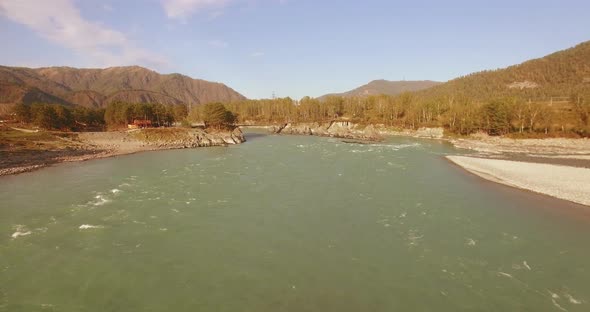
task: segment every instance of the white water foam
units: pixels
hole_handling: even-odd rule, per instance
[[[348,150],[353,153],[381,152],[388,151],[396,151],[407,148],[419,147],[422,145],[418,143],[413,143],[409,144],[371,144],[367,145],[363,144],[352,144],[348,145],[355,148],[355,149]]]
[[[95,196],[96,201],[92,203],[95,206],[101,206],[110,202],[111,200],[107,198],[101,194]]]
[[[504,272],[498,272],[499,275],[510,278],[514,278],[512,275]]]
[[[523,261],[523,263],[524,267],[528,269],[530,272],[531,268],[528,264],[527,261]]]
[[[388,218],[383,218],[385,219],[378,220],[377,223],[381,224],[385,227],[390,227],[391,225]]]
[[[413,246],[418,244],[418,241],[424,237],[424,235],[417,235],[419,234],[417,230],[410,230],[409,229],[407,238],[409,242],[409,245]]]
[[[554,306],[558,308],[558,309],[562,311],[567,311],[565,312],[569,311],[567,310],[561,306],[556,302],[554,298],[551,299]]]
[[[12,239],[15,239],[22,236],[27,236],[33,233],[27,229],[25,225],[18,224],[18,225],[13,226],[15,232],[11,235]]]
[[[15,239],[22,236],[26,236],[32,234],[32,232],[30,231],[22,232],[18,231],[14,233],[10,236],[14,239]]]
[[[568,299],[570,303],[578,305],[583,303],[582,302],[581,300],[578,300],[571,296],[570,294],[566,293],[563,295]]]
[[[80,226],[79,225],[79,229],[83,230],[88,229],[96,229],[103,228],[103,226],[97,225],[99,226],[94,225],[84,224]]]

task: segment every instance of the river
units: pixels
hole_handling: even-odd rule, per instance
[[[333,138],[267,135],[248,131],[246,144],[228,147],[159,151],[84,162],[63,164],[30,173],[0,178],[0,311],[526,311],[590,311],[590,219],[587,208],[481,180],[444,160],[444,155],[460,153],[447,143],[396,137],[379,144],[349,144]]]

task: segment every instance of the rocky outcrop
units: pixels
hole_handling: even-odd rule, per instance
[[[274,133],[301,135],[312,135],[334,137],[352,139],[372,140],[374,141],[381,140],[381,137],[378,131],[372,125],[364,126],[347,121],[335,121],[327,123],[320,123],[316,122],[308,123],[289,123],[270,127],[269,130]]]
[[[246,140],[241,130],[237,128],[232,131],[207,131],[200,129],[144,129],[132,134],[134,138],[143,142],[147,145],[161,149],[192,148],[199,147],[224,146],[238,144],[245,142]]]
[[[335,121],[328,123],[319,123],[315,122],[309,123],[290,123],[275,125],[268,127],[270,132],[280,134],[309,135],[325,136],[341,138],[375,141],[381,140],[383,136],[407,136],[421,138],[440,139],[444,139],[444,128],[440,127],[431,128],[423,127],[416,130],[407,129],[401,130],[391,128],[381,124],[364,126],[359,124],[347,121]]]
[[[444,128],[441,127],[433,128],[422,127],[422,128],[417,129],[414,136],[416,137],[425,138],[429,138],[442,139],[444,136]]]
[[[519,90],[528,89],[533,89],[538,87],[540,86],[536,83],[531,81],[525,80],[526,81],[518,82],[514,82],[508,85],[508,88],[511,89],[521,89]]]
[[[444,128],[440,127],[428,128],[430,127],[423,127],[416,130],[410,129],[400,129],[388,127],[382,124],[379,124],[374,126],[375,131],[382,135],[389,136],[402,136],[419,138],[438,139],[444,139]]]

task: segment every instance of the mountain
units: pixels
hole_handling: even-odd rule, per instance
[[[100,108],[114,101],[135,102],[155,102],[167,104],[180,104],[197,105],[212,102],[231,102],[245,100],[244,96],[223,84],[192,78],[179,74],[160,74],[156,72],[139,66],[119,67],[114,67],[103,69],[80,69],[67,67],[28,68],[0,66],[0,104],[12,104],[22,102],[28,104],[36,102],[55,103]]]
[[[417,93],[429,97],[436,97],[450,95],[460,95],[477,100],[482,101],[509,96],[516,96],[528,98],[567,97],[574,93],[590,89],[590,40],[574,47],[551,54],[541,58],[531,60],[502,69],[484,71],[457,78],[448,82]]]
[[[374,95],[396,95],[408,91],[417,91],[429,88],[441,84],[440,82],[432,81],[398,81],[378,80],[374,80],[367,84],[347,92],[341,93],[328,94],[320,97],[321,100],[331,96],[354,97],[360,97]]]
[[[324,95],[319,99],[324,99],[329,96],[338,96],[351,97],[383,94],[394,95],[407,91],[415,91],[416,95],[428,98],[460,95],[472,99],[480,101],[487,101],[491,99],[512,96],[539,99],[554,97],[566,98],[573,94],[590,89],[590,41],[586,41],[574,47],[551,54],[544,57],[527,61],[520,64],[501,69],[481,71],[457,78],[444,83],[429,81],[396,81],[376,80],[358,88],[347,92]]]

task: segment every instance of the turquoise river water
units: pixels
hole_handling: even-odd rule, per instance
[[[484,181],[445,161],[444,155],[461,153],[448,144],[435,141],[396,138],[373,145],[348,144],[332,138],[293,136],[271,136],[249,131],[247,143],[230,147],[150,152],[85,162],[63,164],[30,173],[0,178],[0,311],[590,311],[590,217],[585,207]]]

